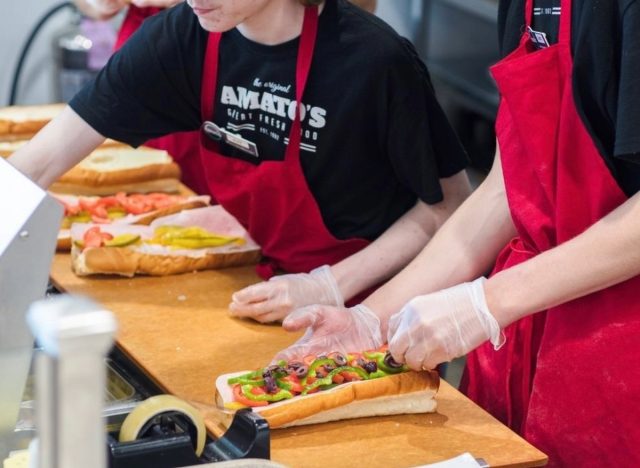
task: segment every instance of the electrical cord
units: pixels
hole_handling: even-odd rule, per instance
[[[65,1],[53,7],[45,13],[35,26],[31,31],[26,42],[23,47],[18,60],[13,76],[9,101],[9,105],[15,105],[19,81],[27,54],[36,36],[46,22],[58,12],[68,8],[77,9],[72,1]]]

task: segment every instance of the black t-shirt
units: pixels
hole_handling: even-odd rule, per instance
[[[613,175],[627,195],[631,196],[640,191],[640,0],[572,0],[572,49],[574,61],[573,79],[575,100],[579,114]],[[525,0],[501,0],[499,8],[499,35],[502,54],[506,55],[517,47],[523,29]],[[560,0],[534,0],[533,29],[546,33],[550,43],[556,42],[559,26]]]
[[[338,238],[360,237],[374,239],[420,199],[433,205],[443,199],[439,178],[451,176],[466,167],[466,155],[436,100],[427,70],[412,46],[383,22],[342,0],[328,0],[320,16],[318,34],[310,75],[302,100],[307,111],[302,124],[301,159],[304,173],[327,227]],[[200,93],[207,34],[200,26],[190,7],[185,3],[150,18],[111,60],[95,81],[80,92],[70,103],[71,107],[101,134],[134,145],[170,132],[198,129],[201,124]],[[274,46],[266,46],[250,41],[235,29],[222,35],[214,122],[256,143],[261,159],[283,160],[291,122],[287,114],[289,101],[295,101],[295,73],[298,39]],[[229,157],[250,158],[227,146],[222,146],[222,153]]]

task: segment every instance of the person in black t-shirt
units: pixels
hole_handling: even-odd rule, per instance
[[[640,335],[640,137],[638,130],[640,110],[640,0],[555,0],[506,0],[500,3],[500,36],[504,58],[491,69],[502,97],[496,124],[498,150],[492,170],[485,181],[454,214],[413,262],[358,306],[347,310],[325,306],[313,306],[294,311],[282,323],[289,330],[309,329],[302,339],[276,357],[288,359],[330,350],[376,349],[386,338],[392,358],[416,370],[433,368],[438,364],[467,354],[461,390],[548,455],[551,466],[636,466],[640,464],[638,414]],[[360,319],[365,313],[379,321]],[[481,277],[493,266],[491,278]]]
[[[320,14],[296,0],[191,0],[149,18],[113,57],[99,75],[70,102],[70,107],[9,160],[44,187],[108,137],[137,146],[152,138],[173,132],[199,129],[205,120],[213,122],[231,137],[219,142],[203,131],[203,171],[217,200],[245,225],[270,262],[260,266],[260,272],[268,277],[278,268],[293,274],[261,285],[258,298],[249,290],[234,299],[233,313],[263,321],[279,320],[295,307],[310,303],[339,303],[383,281],[408,263],[470,191],[465,173],[466,155],[436,100],[427,71],[412,46],[382,21],[343,0],[304,1],[321,5]]]

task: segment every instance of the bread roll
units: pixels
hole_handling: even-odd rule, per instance
[[[49,189],[53,192],[66,194],[85,195],[107,195],[119,192],[137,192],[141,193],[156,192],[177,192],[180,188],[180,170],[166,151],[145,147],[141,147],[137,149],[123,146],[115,146],[98,148],[77,165],[58,179]]]
[[[59,104],[36,105],[24,106],[12,106],[0,108],[0,140],[21,140],[28,139],[36,133],[63,110],[66,104]]]
[[[281,428],[300,425],[313,424],[354,418],[386,415],[435,412],[437,405],[435,398],[439,385],[439,373],[432,371],[414,372],[410,371],[375,379],[345,383],[328,390],[301,396],[260,407],[253,407],[253,411],[258,413],[268,421],[271,428]],[[216,381],[216,398],[219,406],[222,407],[233,400],[231,387],[227,384],[228,379],[246,373],[246,371],[219,376]]]

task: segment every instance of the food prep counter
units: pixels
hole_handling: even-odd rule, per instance
[[[231,317],[226,309],[232,292],[259,280],[252,267],[233,268],[167,277],[104,278],[79,278],[71,272],[69,254],[57,254],[52,265],[51,280],[60,291],[88,296],[102,304],[114,313],[118,321],[117,348],[161,389],[193,404],[202,411],[210,434],[220,434],[220,420],[214,402],[214,382],[218,375],[235,371],[256,368],[266,364],[276,352],[292,343],[299,335],[286,333],[279,325],[264,325]],[[514,466],[523,467],[545,465],[546,456],[492,417],[443,380],[437,397],[438,409],[436,414],[408,415],[367,418],[271,431],[271,460],[293,467],[349,466],[364,463],[369,467],[408,467],[444,460],[466,452],[483,459],[492,467]]]

